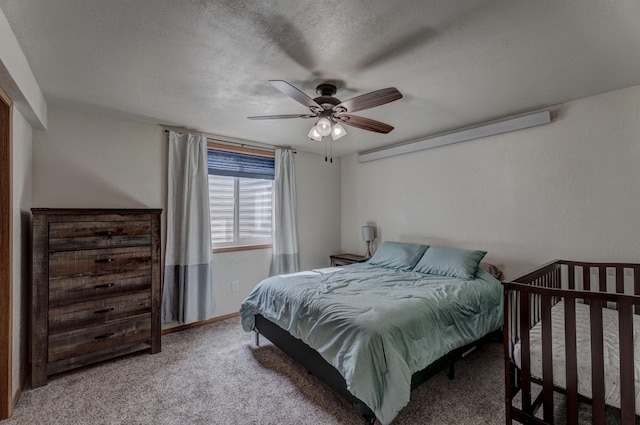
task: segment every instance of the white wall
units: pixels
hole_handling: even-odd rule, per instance
[[[294,157],[296,177],[297,217],[297,225],[300,259],[300,270],[307,270],[330,265],[329,255],[337,253],[340,249],[340,159],[334,158],[333,163],[325,162],[323,156],[299,151]]]
[[[361,164],[352,156],[342,160],[342,249],[349,251],[361,250],[358,228],[368,222],[379,226],[380,240],[399,240],[488,250],[487,260],[502,265],[508,278],[551,259],[618,261],[639,261],[640,243],[638,236],[638,214],[640,203],[640,85],[630,88],[579,100],[561,105],[553,122],[549,125]]]
[[[12,30],[2,10],[0,10],[0,85],[14,103],[16,107],[33,128],[45,129],[47,125],[47,104],[36,80]]]
[[[48,130],[34,133],[33,162],[33,206],[55,208],[166,208],[166,195],[167,141],[160,126],[130,120],[102,113],[50,106]],[[337,251],[340,245],[340,210],[339,165],[328,166],[320,155],[299,152],[295,157],[298,203],[298,229],[301,267],[312,268],[328,265],[328,256]],[[215,317],[237,312],[240,304],[258,282],[268,276],[271,258],[271,249],[217,253],[213,258],[215,310]],[[231,292],[231,283],[238,280],[240,291]]]
[[[14,109],[12,126],[13,138],[12,151],[13,171],[12,192],[13,214],[13,287],[12,374],[12,391],[14,395],[28,374],[29,345],[30,301],[30,242],[32,183],[32,129],[30,125],[18,110]]]
[[[163,132],[159,126],[124,119],[112,116],[68,109],[50,107],[49,112],[49,127],[47,131],[34,131],[33,178],[33,207],[68,208],[163,208],[165,203],[167,150]]]

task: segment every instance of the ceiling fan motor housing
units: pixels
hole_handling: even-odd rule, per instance
[[[316,93],[320,96],[313,99],[316,103],[322,106],[324,110],[318,115],[322,116],[331,117],[333,107],[341,103],[341,101],[333,96],[337,92],[337,88],[334,84],[328,83],[321,83],[316,88]]]
[[[337,90],[337,89],[336,85],[329,83],[320,83],[316,88],[316,93],[320,96],[332,96],[336,94]]]

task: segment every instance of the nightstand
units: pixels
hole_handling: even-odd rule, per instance
[[[338,254],[330,256],[331,266],[341,266],[356,263],[361,263],[366,261],[369,259],[364,256],[353,254],[343,253],[345,254]]]

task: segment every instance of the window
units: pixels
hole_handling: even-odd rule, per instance
[[[208,153],[208,176],[212,247],[217,248],[242,247],[270,245],[272,241],[272,219],[274,163],[273,153],[241,148],[231,148],[221,145],[210,143]]]

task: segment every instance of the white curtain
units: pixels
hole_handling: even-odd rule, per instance
[[[290,273],[299,271],[297,234],[296,227],[296,198],[294,164],[292,151],[288,149],[276,149],[275,156],[274,208],[274,222],[273,255],[271,266],[271,275]]]
[[[185,324],[212,318],[214,307],[211,262],[211,236],[208,193],[208,179],[206,138],[198,135],[169,132],[168,184],[166,245],[162,316],[163,322],[176,321]]]

